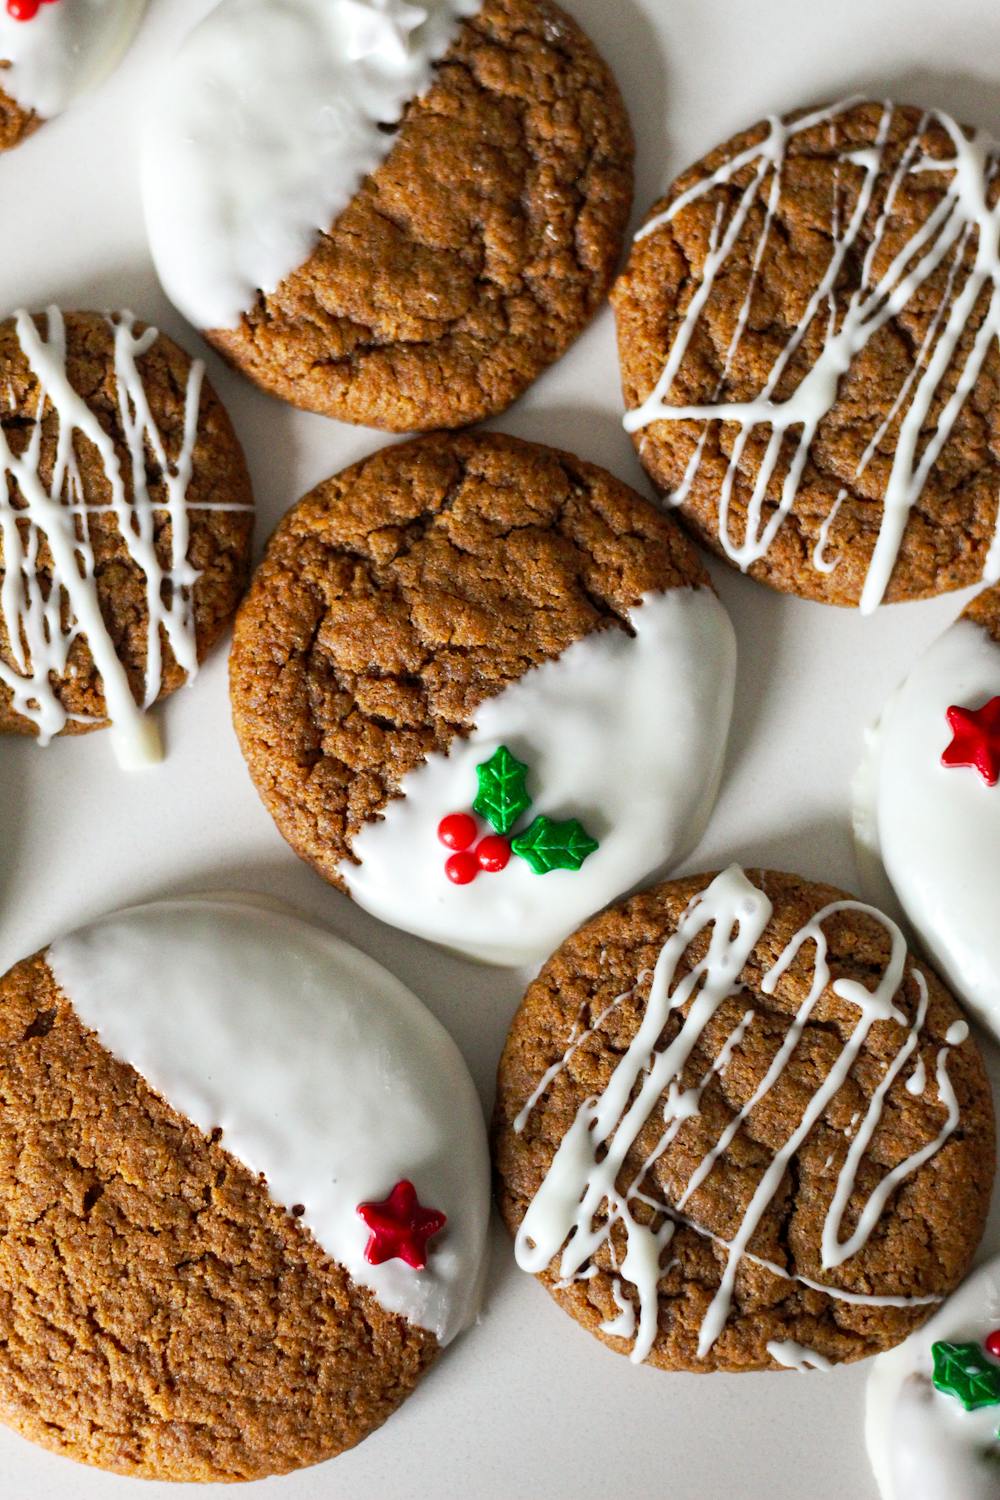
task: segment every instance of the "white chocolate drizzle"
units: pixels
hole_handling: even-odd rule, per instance
[[[983,130],[967,135],[951,117],[937,110],[925,112],[885,187],[885,199],[863,258],[859,281],[838,315],[835,293],[873,203],[894,116],[894,106],[886,101],[871,149],[845,149],[836,166],[829,261],[799,323],[774,362],[759,394],[749,401],[725,401],[722,394],[747,322],[780,200],[787,149],[791,139],[828,122],[834,147],[839,117],[862,101],[852,98],[790,122],[769,118],[765,136],[679,195],[638,233],[640,239],[655,233],[690,205],[751,167],[753,172],[727,222],[720,202],[699,278],[652,392],[624,418],[627,431],[635,434],[657,422],[695,422],[705,424],[681,482],[669,497],[670,504],[683,505],[697,475],[712,422],[737,428],[719,495],[719,541],[729,559],[744,571],[765,556],[793,507],[818,428],[835,404],[841,379],[878,331],[899,316],[936,271],[945,267],[946,285],[896,399],[856,465],[853,480],[860,481],[897,417],[899,426],[884,494],[881,525],[860,601],[861,612],[871,613],[883,600],[911,513],[1000,332],[1000,206],[987,203],[1000,163],[1000,147]],[[734,333],[713,398],[706,405],[671,404],[670,396],[703,311],[726,272],[728,259],[761,198],[766,207]],[[875,280],[874,264],[884,245],[899,191],[907,176],[920,173],[940,179],[941,199]],[[771,430],[747,506],[745,533],[740,542],[730,532],[730,506],[748,445],[762,428]],[[827,330],[819,357],[787,398],[774,395],[811,326],[825,318]],[[825,519],[812,558],[816,570],[829,574],[837,564],[828,554],[832,529],[849,487],[843,487]],[[934,122],[946,130],[955,153],[938,161],[920,151],[920,135]],[[843,224],[837,188],[845,164],[862,174],[853,208]],[[959,355],[960,343],[982,296],[988,292],[988,307],[968,350]],[[983,576],[990,583],[1000,578],[1000,515]],[[956,383],[925,442],[931,411],[958,359]],[[788,470],[779,485],[776,477],[784,456]]]
[[[685,1066],[722,1003],[742,992],[738,977],[771,920],[772,902],[734,865],[694,899],[660,952],[652,977],[640,975],[637,986],[649,979],[649,993],[639,1028],[601,1095],[583,1101],[517,1231],[516,1258],[522,1269],[539,1274],[558,1258],[558,1274],[565,1283],[590,1272],[596,1252],[609,1246],[616,1223],[624,1229],[627,1249],[619,1271],[634,1293],[636,1329],[631,1358],[638,1363],[648,1356],[656,1336],[661,1257],[681,1223],[727,1250],[721,1283],[702,1321],[697,1355],[704,1360],[721,1334],[728,1317],[737,1272],[744,1259],[840,1300],[861,1305],[905,1306],[938,1302],[939,1298],[852,1293],[810,1280],[751,1253],[752,1238],[780,1187],[789,1164],[846,1081],[874,1025],[891,1022],[904,1029],[903,1039],[873,1094],[840,1170],[822,1234],[821,1257],[824,1270],[839,1266],[863,1249],[895,1190],[939,1151],[958,1124],[959,1111],[947,1070],[948,1051],[968,1034],[963,1022],[952,1028],[936,1059],[937,1098],[946,1115],[938,1135],[887,1172],[867,1198],[852,1234],[842,1238],[842,1221],[856,1189],[858,1171],[879,1122],[888,1091],[917,1048],[928,1005],[927,985],[918,970],[911,973],[919,999],[912,1024],[894,1002],[905,976],[906,944],[897,926],[874,908],[845,899],[821,909],[790,941],[762,981],[762,992],[770,995],[806,943],[815,949],[813,982],[771,1064],[751,1096],[692,1173],[675,1203],[665,1203],[643,1191],[647,1176],[690,1116],[697,1113],[711,1075],[727,1068],[754,1018],[748,1009],[723,1046],[711,1070],[692,1091],[681,1086]],[[734,1238],[727,1242],[690,1218],[684,1208],[726,1152],[755,1107],[773,1090],[794,1052],[821,996],[828,991],[857,1008],[858,1018],[837,1059],[759,1180]],[[830,976],[823,923],[839,912],[860,912],[883,926],[892,947],[884,973],[873,991],[858,981]],[[513,1125],[521,1133],[541,1098],[584,1039],[600,1029],[609,1012],[636,993],[632,990],[614,1000],[583,1034],[577,1023],[561,1061],[548,1070]],[[617,1186],[630,1151],[658,1108],[667,1127],[627,1189]],[[694,938],[711,928],[706,956],[678,978],[678,967]],[[689,1007],[674,1040],[656,1050],[671,1013]],[[637,1202],[663,1220],[656,1229],[634,1217]]]
[[[127,452],[127,469],[98,417],[68,381],[65,321],[58,307],[49,307],[44,339],[29,313],[21,309],[13,316],[20,347],[40,389],[29,444],[15,456],[0,425],[0,562],[0,612],[8,641],[9,661],[0,660],[0,681],[11,691],[14,710],[35,724],[39,744],[47,745],[69,720],[52,681],[66,674],[73,643],[84,638],[102,683],[116,754],[126,767],[147,764],[162,758],[157,728],[144,714],[161,692],[163,668],[161,630],[177,663],[191,678],[198,668],[192,594],[199,575],[189,560],[189,488],[197,438],[204,365],[193,361],[187,379],[183,439],[179,453],[167,454],[137,364],[159,337],[155,327],[136,333],[134,316],[126,312],[107,318],[114,340],[114,367],[119,423]],[[132,560],[144,577],[147,618],[145,676],[142,701],[137,703],[102,614],[89,529],[91,517],[112,513]],[[108,503],[90,503],[84,493],[76,453],[77,434],[98,452],[111,495]],[[42,478],[43,417],[53,411],[59,423],[51,481]],[[165,568],[157,557],[154,521],[158,509],[169,517],[171,556]],[[166,497],[155,504],[148,488],[147,461],[157,465]],[[38,574],[43,544],[48,547],[51,587]],[[198,508],[245,509],[250,507],[221,503]],[[14,407],[14,390],[8,389],[7,404]]]
[[[823,1355],[793,1340],[770,1340],[766,1347],[768,1353],[778,1364],[801,1373],[806,1373],[811,1369],[828,1373],[833,1367],[830,1361]]]

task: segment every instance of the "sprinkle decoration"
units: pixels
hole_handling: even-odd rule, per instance
[[[557,869],[578,871],[586,859],[599,847],[598,842],[588,835],[580,822],[575,818],[562,822],[553,821],[544,816],[538,816],[526,832],[512,841],[512,851],[528,862],[535,874],[543,875]]]
[[[947,709],[947,718],[954,738],[942,755],[942,764],[946,767],[975,768],[988,786],[995,787],[1000,779],[1000,697],[995,697],[978,710],[971,710],[958,706],[952,706]]]
[[[476,767],[479,789],[472,809],[489,822],[498,834],[507,835],[524,812],[529,810],[532,801],[525,787],[529,766],[515,758],[506,746],[501,745],[489,760]]]
[[[500,746],[489,759],[476,767],[478,790],[472,809],[495,830],[476,842],[479,830],[474,816],[461,811],[444,816],[437,827],[439,841],[456,852],[444,863],[446,876],[455,885],[469,885],[481,872],[499,874],[508,866],[512,853],[525,861],[537,876],[560,870],[576,872],[599,846],[576,817],[559,823],[540,814],[522,834],[510,837],[519,819],[532,807],[532,799],[526,788],[530,767],[516,758],[505,744]]]
[[[6,7],[8,14],[17,21],[30,21],[36,17],[42,4],[49,4],[56,3],[56,0],[7,0]]]
[[[987,1406],[1000,1405],[1000,1366],[993,1364],[986,1358],[982,1346],[975,1342],[957,1343],[943,1341],[932,1344],[933,1373],[932,1381],[937,1390],[960,1401],[965,1410],[970,1412]]]
[[[359,1204],[356,1211],[371,1232],[365,1251],[365,1259],[375,1266],[397,1257],[415,1270],[421,1271],[426,1268],[429,1241],[445,1227],[447,1220],[445,1213],[421,1205],[413,1183],[404,1179],[397,1183],[386,1200]]]

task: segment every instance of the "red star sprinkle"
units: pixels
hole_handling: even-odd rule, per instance
[[[424,1270],[427,1263],[427,1242],[444,1228],[447,1221],[445,1214],[420,1205],[414,1185],[410,1181],[402,1180],[396,1184],[388,1198],[381,1202],[363,1203],[358,1206],[357,1213],[372,1232],[365,1250],[365,1259],[374,1266],[398,1257],[415,1270]]]
[[[947,767],[968,767],[976,769],[988,786],[996,786],[1000,778],[1000,697],[995,697],[977,711],[951,705],[947,710],[947,716],[954,738],[942,755],[942,764]]]

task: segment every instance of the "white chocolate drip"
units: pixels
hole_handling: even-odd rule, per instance
[[[766,1346],[768,1354],[779,1364],[801,1373],[806,1373],[811,1369],[824,1372],[830,1371],[833,1367],[830,1361],[823,1355],[793,1340],[771,1340]]]
[[[189,487],[196,443],[204,365],[193,361],[188,376],[183,440],[179,453],[168,456],[136,363],[158,339],[155,327],[138,334],[129,312],[107,318],[114,337],[114,364],[119,421],[127,451],[128,479],[114,444],[98,417],[68,381],[65,323],[58,307],[47,309],[48,335],[43,338],[30,315],[21,309],[14,316],[19,343],[41,391],[28,446],[16,457],[0,426],[0,540],[3,566],[0,607],[11,659],[0,663],[0,681],[12,692],[14,710],[35,724],[39,743],[46,746],[69,720],[51,680],[65,675],[74,641],[84,638],[102,682],[116,753],[129,768],[159,760],[162,754],[156,727],[143,716],[162,688],[162,631],[179,666],[192,678],[198,667],[192,598],[198,574],[189,561]],[[144,576],[147,619],[145,675],[142,703],[137,703],[101,611],[88,528],[91,516],[113,513],[132,560]],[[110,492],[108,504],[88,504],[80,479],[75,442],[77,434],[99,453]],[[52,476],[47,484],[41,473],[43,421],[48,408],[59,422]],[[153,522],[159,508],[170,520],[171,554],[167,568],[157,558]],[[147,465],[151,460],[161,473],[166,499],[155,504],[148,488]],[[50,555],[51,587],[38,574],[43,541]]]
[[[899,315],[940,267],[946,267],[946,286],[897,398],[854,469],[854,481],[860,480],[897,417],[899,426],[884,495],[881,525],[859,606],[864,614],[875,610],[885,596],[909,517],[1000,332],[1000,206],[988,206],[989,191],[997,175],[1000,147],[983,131],[968,137],[949,115],[929,110],[907,144],[885,190],[885,200],[863,259],[859,283],[839,315],[834,292],[862,232],[882,169],[895,107],[886,102],[872,148],[844,151],[836,167],[829,262],[798,325],[773,364],[761,391],[752,401],[730,402],[720,399],[749,316],[758,277],[780,200],[789,140],[828,121],[835,146],[837,120],[859,100],[850,99],[790,124],[771,117],[766,136],[681,194],[640,232],[639,239],[655,233],[689,205],[751,166],[754,171],[726,224],[720,202],[699,280],[669,350],[661,376],[647,398],[624,418],[627,431],[636,433],[656,422],[698,421],[705,426],[671,504],[683,504],[698,472],[711,422],[737,427],[719,497],[719,540],[728,557],[744,571],[765,556],[793,507],[818,428],[835,404],[841,379],[878,331]],[[716,390],[707,405],[671,405],[670,395],[702,314],[753,211],[764,196],[765,211],[736,328]],[[873,274],[902,182],[916,172],[940,177],[943,197],[875,281]],[[731,536],[730,506],[747,447],[762,427],[771,431],[748,504],[743,541]],[[812,325],[826,318],[824,345],[814,364],[786,398],[774,394]],[[822,527],[812,562],[819,572],[830,573],[837,562],[827,556],[831,530],[848,490],[841,489]],[[919,136],[934,120],[952,139],[955,154],[940,161],[920,154]],[[842,166],[862,174],[850,218],[842,225],[838,189]],[[982,296],[989,293],[988,307],[968,350],[959,355],[960,342]],[[926,442],[931,410],[958,359],[957,380]],[[1000,580],[1000,523],[983,571],[987,582]],[[776,476],[783,456],[787,458],[786,475],[777,487]],[[975,238],[971,268],[965,261]]]
[[[519,1266],[535,1274],[546,1269],[561,1250],[558,1275],[566,1281],[590,1271],[594,1255],[609,1244],[616,1223],[625,1230],[627,1249],[620,1271],[635,1291],[639,1314],[631,1359],[645,1360],[656,1337],[661,1256],[681,1222],[727,1249],[724,1275],[701,1324],[698,1353],[704,1359],[726,1326],[738,1267],[745,1258],[842,1300],[880,1306],[900,1306],[940,1299],[852,1294],[799,1277],[752,1254],[749,1248],[792,1160],[848,1078],[874,1024],[892,1022],[905,1029],[905,1036],[874,1092],[841,1167],[822,1235],[822,1265],[832,1270],[862,1250],[896,1188],[930,1159],[956,1129],[959,1111],[946,1066],[949,1047],[964,1040],[962,1023],[952,1028],[936,1059],[937,1092],[946,1116],[938,1135],[887,1173],[870,1194],[849,1237],[841,1238],[843,1217],[855,1193],[858,1171],[881,1117],[889,1089],[917,1048],[929,1001],[923,975],[914,970],[919,1005],[912,1026],[894,1001],[904,979],[906,946],[898,927],[875,909],[854,901],[838,901],[822,909],[795,935],[761,983],[769,995],[806,943],[815,947],[814,979],[775,1057],[755,1091],[689,1177],[675,1204],[666,1204],[642,1191],[644,1182],[688,1118],[697,1113],[712,1074],[726,1068],[754,1019],[747,1010],[696,1089],[683,1089],[682,1073],[706,1028],[725,1001],[740,993],[739,975],[767,927],[773,910],[769,898],[734,865],[695,898],[657,958],[640,1027],[602,1094],[582,1103],[521,1223],[515,1246]],[[690,1219],[683,1211],[758,1104],[773,1090],[797,1046],[819,1000],[826,990],[857,1008],[858,1018],[837,1059],[758,1182],[732,1242],[725,1242]],[[883,925],[892,948],[884,974],[873,991],[855,980],[831,979],[823,922],[842,911],[863,913]],[[661,1101],[666,1129],[625,1191],[617,1186],[628,1156]],[[521,1132],[541,1097],[584,1039],[576,1026],[563,1059],[548,1071],[515,1122]],[[678,965],[696,936],[711,927],[707,954],[678,979]],[[678,1033],[662,1051],[655,1050],[672,1012],[689,1007]],[[658,1229],[637,1220],[632,1204],[641,1202],[663,1220]],[[591,1035],[631,992],[612,1001],[586,1034]]]
[[[8,64],[3,73],[3,88],[22,108],[36,112],[44,119],[58,114],[79,95],[98,85],[116,64],[133,35],[145,6],[145,0],[63,0],[58,4],[43,4],[32,20],[26,23],[11,16],[5,4],[0,4],[0,57]]]

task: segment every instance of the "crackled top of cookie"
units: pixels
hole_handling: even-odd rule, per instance
[[[992,1104],[983,1064],[953,1001],[932,973],[912,961],[894,924],[838,892],[781,874],[732,870],[653,888],[600,915],[564,944],[527,991],[500,1060],[494,1127],[500,1205],[524,1267],[535,1271],[568,1312],[612,1347],[665,1368],[746,1370],[784,1364],[790,1340],[828,1362],[860,1358],[896,1343],[923,1320],[964,1276],[985,1223],[994,1163]]]
[[[364,163],[354,196],[338,215],[313,223],[279,285],[262,287],[235,327],[200,317],[212,343],[254,381],[299,406],[397,431],[460,426],[505,408],[546,366],[559,357],[601,306],[613,275],[631,202],[633,145],[627,118],[614,78],[575,23],[548,0],[489,0],[459,25],[428,89],[408,102],[398,127],[379,136],[389,154]],[[173,197],[162,197],[162,173],[150,170],[145,194],[153,241],[177,234]]]
[[[0,545],[0,732],[35,734],[42,741],[112,724],[116,748],[126,764],[156,757],[158,739],[142,711],[191,677],[228,622],[245,583],[252,530],[252,496],[244,457],[227,417],[198,361],[194,362],[170,340],[126,314],[66,313],[52,307],[42,316],[20,312],[0,325],[0,381],[4,394],[0,423],[0,517],[5,525]]]
[[[433,436],[385,450],[321,485],[296,506],[278,527],[237,619],[230,667],[235,725],[255,783],[283,834],[327,879],[342,885],[339,863],[351,857],[351,839],[394,797],[404,776],[463,733],[478,705],[593,631],[627,628],[627,614],[649,592],[708,582],[692,549],[671,522],[607,473],[568,455],[497,435]]]
[[[649,473],[701,539],[735,564],[776,588],[868,611],[882,601],[920,598],[1000,575],[996,512],[1000,477],[995,391],[1000,372],[1000,263],[997,259],[998,148],[984,133],[963,129],[942,112],[878,103],[852,101],[760,124],[717,149],[680,177],[642,230],[614,294],[629,426]]]
[[[377,1297],[327,1256],[289,1208],[272,1203],[258,1177],[154,1093],[131,1066],[113,1057],[80,1021],[40,954],[0,978],[0,1066],[4,1103],[0,1148],[4,1185],[0,1200],[0,1418],[50,1450],[126,1475],[182,1481],[252,1480],[329,1458],[362,1439],[403,1401],[439,1352],[436,1337],[381,1307]]]

